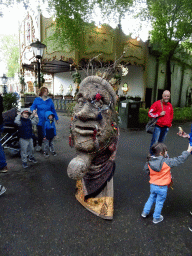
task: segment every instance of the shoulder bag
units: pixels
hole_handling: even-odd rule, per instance
[[[156,124],[159,118],[160,117],[155,117],[157,118],[153,118],[150,120],[149,121],[146,125],[145,129],[147,133],[153,134],[155,127]],[[162,110],[163,112],[163,105],[161,100],[161,104]]]

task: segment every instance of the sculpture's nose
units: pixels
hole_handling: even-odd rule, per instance
[[[92,120],[96,120],[97,114],[96,112],[98,111],[92,109],[87,102],[80,111],[76,114],[77,118],[81,120],[82,121]]]

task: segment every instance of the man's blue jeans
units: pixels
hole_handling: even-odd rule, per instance
[[[152,184],[150,184],[150,195],[147,202],[146,203],[143,210],[145,212],[143,213],[149,214],[150,211],[153,204],[155,203],[155,207],[154,211],[153,218],[158,219],[160,218],[161,213],[163,206],[164,203],[167,195],[168,186],[160,186]]]
[[[0,143],[0,170],[4,168],[6,165],[7,167],[7,165],[4,152],[2,146],[1,145],[1,141]],[[1,133],[3,129],[3,125],[0,125],[0,136],[1,138]]]
[[[169,128],[167,127],[163,127],[155,126],[155,127],[152,137],[150,148],[150,153],[152,154],[151,148],[153,144],[157,143],[158,142],[163,142],[169,130]]]

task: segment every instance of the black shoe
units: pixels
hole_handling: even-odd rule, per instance
[[[52,154],[54,156],[58,155],[57,154],[57,153],[53,151]]]
[[[189,232],[190,230],[192,233],[192,226],[190,226],[189,228]]]
[[[30,160],[28,161],[35,163],[37,163],[37,160],[33,157],[32,157],[28,159]]]
[[[44,157],[47,158],[49,157],[49,154],[45,152],[44,153]]]
[[[28,168],[27,162],[23,162],[22,164],[23,168]]]

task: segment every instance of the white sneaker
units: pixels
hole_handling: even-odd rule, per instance
[[[36,147],[36,151],[39,152],[40,152],[42,148],[38,145]]]
[[[141,217],[146,218],[148,214],[147,214],[143,211],[141,215]]]
[[[6,188],[4,186],[0,185],[0,195],[1,195],[6,192]]]
[[[159,215],[161,216],[157,219],[153,218],[153,223],[156,224],[162,221],[164,220],[162,219],[164,219],[162,215]]]

